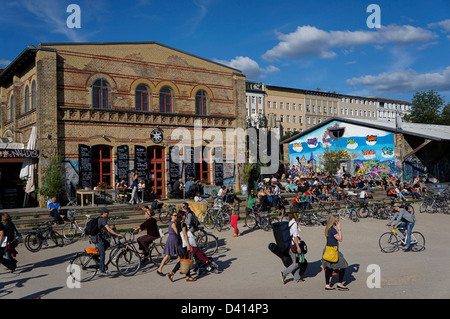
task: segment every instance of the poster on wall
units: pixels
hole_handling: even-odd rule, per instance
[[[289,157],[290,165],[303,166],[307,165],[314,159],[319,172],[324,153],[327,149],[330,151],[339,151],[343,157],[353,161],[354,165],[354,171],[356,175],[370,175],[378,177],[385,177],[396,173],[395,157],[394,152],[394,134],[388,131],[337,121],[333,121],[289,143]]]

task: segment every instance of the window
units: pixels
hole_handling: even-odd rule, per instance
[[[268,101],[267,103],[267,107],[270,109],[271,108],[270,103],[272,102]]]
[[[166,86],[161,89],[159,94],[160,102],[160,112],[169,112],[167,113],[173,112],[172,104],[173,104],[172,92],[171,89],[167,86]]]
[[[195,100],[195,113],[199,115],[207,115],[208,111],[209,97],[206,91],[202,90],[200,90],[196,93]]]
[[[137,87],[135,93],[135,110],[138,111],[148,111],[149,109],[149,91],[147,86],[142,84],[138,86]]]
[[[97,186],[99,182],[103,182],[109,185],[112,185],[112,154],[112,147],[105,145],[96,145],[92,147],[92,178],[93,186]]]
[[[288,103],[286,103],[286,110],[289,110],[290,108],[290,104]]]
[[[296,116],[293,116],[292,121],[294,123],[296,123]]]
[[[30,109],[30,90],[28,84],[25,89],[24,104],[24,113],[27,113]]]
[[[33,80],[31,88],[31,109],[36,109],[36,103],[37,99],[36,92],[36,82],[37,81]]]
[[[105,109],[110,108],[109,100],[110,86],[108,82],[103,79],[99,79],[94,82],[94,83],[92,87],[92,91],[93,99],[92,103],[94,108],[96,108]]]
[[[277,107],[277,103],[275,102],[273,102],[273,108],[276,109]]]
[[[280,102],[280,109],[283,109],[283,102]]]

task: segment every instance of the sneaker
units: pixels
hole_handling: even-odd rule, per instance
[[[104,272],[100,272],[100,276],[108,276],[112,274],[108,271],[102,271]]]

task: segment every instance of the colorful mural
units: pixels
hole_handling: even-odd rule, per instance
[[[320,165],[323,155],[327,148],[331,151],[339,151],[349,159],[353,161],[355,175],[369,175],[381,177],[388,176],[396,173],[397,169],[395,161],[394,148],[394,134],[390,132],[358,125],[337,121],[333,121],[293,141],[289,145],[289,158],[291,166],[300,164],[304,167],[311,159],[315,159],[320,171]]]

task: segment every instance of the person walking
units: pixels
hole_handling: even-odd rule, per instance
[[[177,218],[176,225],[178,236],[177,241],[178,239],[178,257],[177,262],[172,270],[169,274],[168,277],[171,282],[173,282],[174,274],[181,268],[181,263],[180,259],[185,259],[189,257],[191,252],[191,248],[188,237],[187,230],[187,226],[185,222],[186,218],[186,213],[180,209],[177,214]],[[185,278],[187,282],[197,281],[196,279],[190,276],[190,270],[188,270]]]
[[[5,226],[0,221],[0,263],[4,265],[6,268],[12,272],[14,272],[16,268],[16,263],[12,261],[5,258],[4,259],[4,254],[7,243],[7,238],[5,234]]]
[[[297,262],[297,254],[300,254],[301,252],[298,230],[298,211],[290,212],[288,216],[289,221],[288,224],[291,240],[291,247],[289,250],[289,255],[292,260],[292,264],[282,271],[281,272],[281,277],[283,284],[285,284],[285,280],[288,274],[292,274],[296,283],[300,281],[305,281],[301,278],[300,269],[301,264]]]
[[[164,256],[165,255],[159,266],[157,270],[157,274],[161,276],[166,276],[162,271],[165,264],[172,256],[178,256],[178,231],[176,225],[178,215],[176,211],[171,214],[171,220],[168,226],[168,237],[165,244],[163,252]]]
[[[17,264],[17,260],[13,257],[16,257],[17,253],[16,248],[20,240],[21,235],[18,231],[12,220],[11,216],[7,213],[3,213],[1,216],[1,221],[3,222],[5,230],[5,235],[7,238],[5,250],[4,254],[5,258]]]
[[[343,281],[345,273],[345,271],[348,266],[348,264],[342,253],[339,249],[339,242],[342,242],[343,239],[341,227],[338,215],[330,215],[327,222],[325,229],[326,245],[332,247],[338,247],[338,260],[335,262],[331,262],[327,261],[322,258],[322,265],[325,270],[325,290],[335,290],[330,285],[330,280],[334,270],[339,272],[339,277],[337,286],[338,290],[343,290],[341,291],[349,290],[349,288],[343,285]]]
[[[134,169],[131,172],[131,187],[132,189],[131,198],[129,202],[131,205],[139,202],[138,195],[137,197],[138,187],[138,176]]]

